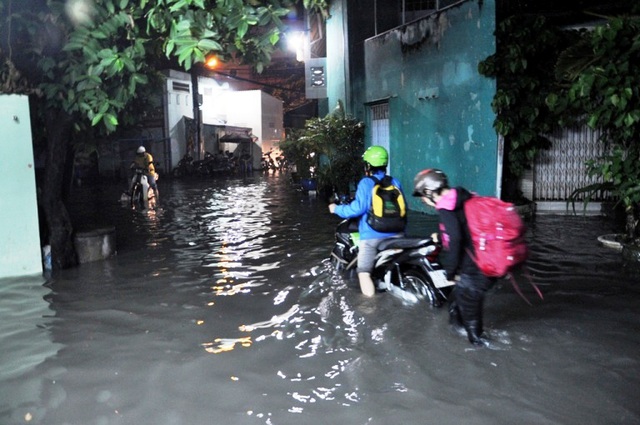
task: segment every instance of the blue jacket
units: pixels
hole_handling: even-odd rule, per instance
[[[371,228],[367,222],[367,215],[372,203],[372,191],[375,184],[374,180],[368,177],[364,177],[358,184],[355,198],[350,204],[344,205],[337,205],[335,209],[334,213],[344,219],[351,218],[360,217],[359,224],[359,232],[361,240],[370,239],[388,238],[402,233],[384,233],[378,232]],[[385,176],[384,171],[379,171],[372,175],[381,181]],[[392,178],[392,183],[402,190],[402,187],[397,179]]]

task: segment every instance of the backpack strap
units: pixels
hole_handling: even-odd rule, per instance
[[[381,180],[374,176],[366,176],[369,178],[373,180],[374,181],[374,185],[379,185],[383,187],[387,187],[391,185],[392,185],[392,176],[388,175],[385,175],[382,180]]]
[[[383,187],[387,187],[392,185],[393,184],[392,180],[392,176],[388,175],[384,175],[386,176],[380,181],[380,185]]]
[[[532,305],[530,301],[526,297],[523,293],[518,284],[513,274],[509,272],[506,277],[510,280],[514,289],[527,304]],[[538,286],[534,283],[531,275],[526,267],[524,267],[524,276],[525,276],[542,301],[544,299],[543,295]]]

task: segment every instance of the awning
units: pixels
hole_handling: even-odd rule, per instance
[[[247,143],[252,142],[252,138],[249,135],[241,133],[229,133],[220,137],[219,141],[223,143]]]

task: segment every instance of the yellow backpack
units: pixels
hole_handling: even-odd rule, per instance
[[[406,211],[406,204],[404,196],[399,187],[393,184],[391,176],[385,176],[382,180],[369,176],[375,183],[372,192],[372,204],[368,212],[367,222],[374,230],[384,233],[396,233],[404,231],[407,222]]]

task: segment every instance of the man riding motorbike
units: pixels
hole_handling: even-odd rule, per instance
[[[142,169],[147,178],[148,183],[155,193],[156,202],[158,202],[159,196],[156,180],[158,176],[155,170],[155,168],[152,155],[146,151],[145,146],[140,146],[136,152],[136,156],[130,168],[134,169],[137,168]],[[136,176],[134,176],[131,181],[129,190],[131,191],[135,183]]]
[[[367,213],[372,203],[372,193],[375,183],[371,176],[380,181],[386,176],[386,170],[388,163],[388,152],[382,146],[370,146],[363,155],[366,176],[358,184],[355,198],[349,205],[337,205],[333,203],[329,205],[329,211],[343,218],[359,218],[360,245],[358,255],[357,271],[361,291],[366,296],[373,296],[375,292],[375,286],[371,276],[378,246],[384,239],[401,236],[404,232],[385,233],[374,230],[367,220]],[[395,186],[401,188],[399,181],[393,177],[392,181]]]

